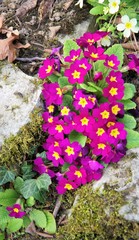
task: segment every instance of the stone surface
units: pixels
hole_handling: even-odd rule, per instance
[[[97,189],[101,191],[103,190],[106,184],[110,186],[115,190],[119,192],[123,192],[124,194],[126,204],[120,207],[119,214],[125,218],[126,220],[139,222],[139,148],[135,148],[137,149],[128,150],[125,158],[117,163],[116,165],[110,166],[106,169],[104,174],[102,178],[100,180],[93,183],[93,191]]]
[[[0,71],[0,145],[3,143],[4,139],[9,137],[11,133],[12,134],[16,134],[22,126],[26,124],[29,120],[29,116],[32,111],[36,105],[38,103],[41,92],[41,87],[36,87],[33,82],[36,78],[29,76],[24,73],[13,64],[7,64],[7,62],[1,62]]]

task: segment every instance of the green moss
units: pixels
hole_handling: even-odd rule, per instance
[[[45,137],[42,131],[42,122],[43,122],[42,118],[39,113],[41,109],[37,109],[31,114],[30,118],[30,122],[21,128],[19,132],[16,136],[12,135],[7,139],[5,140],[0,152],[0,166],[4,165],[9,167],[11,166],[18,165],[27,157],[25,156],[30,156],[34,154],[36,149],[44,142]]]
[[[79,199],[76,204],[73,208],[72,214],[67,224],[59,228],[58,234],[56,239],[61,240],[111,240],[109,239],[116,240],[127,240],[132,239],[136,240],[139,239],[138,232],[139,234],[139,226],[137,223],[129,222],[125,220],[119,215],[118,211],[125,202],[124,198],[122,193],[117,192],[107,186],[101,193],[99,191],[90,193],[92,188],[91,184],[87,185],[82,187],[81,189],[77,190],[76,194],[79,195]]]

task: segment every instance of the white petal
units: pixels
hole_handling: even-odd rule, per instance
[[[131,32],[138,33],[139,31],[139,27],[135,26],[134,27],[133,26],[131,30],[133,31]]]
[[[119,10],[119,6],[115,7],[108,6],[110,7],[109,12],[109,13],[113,14],[117,12]]]
[[[122,23],[121,23],[117,25],[117,30],[119,31],[123,31],[125,29],[125,25]]]
[[[134,27],[137,23],[137,19],[135,18],[131,19],[130,21]]]
[[[124,37],[128,38],[131,34],[131,33],[130,29],[125,29],[123,33]]]
[[[129,17],[127,15],[123,15],[125,16],[122,16],[121,20],[124,24],[125,23],[129,22]]]

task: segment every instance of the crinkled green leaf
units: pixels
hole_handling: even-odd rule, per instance
[[[8,223],[7,228],[8,233],[12,233],[16,232],[22,227],[23,223],[23,219],[19,218],[10,218]]]
[[[72,108],[72,104],[73,100],[72,96],[68,94],[65,94],[63,98],[63,105],[65,106],[69,106],[67,107]]]
[[[26,162],[22,165],[21,169],[23,176],[22,175],[23,179],[24,180],[33,178],[36,174],[37,173],[32,170],[32,165],[31,164],[27,164],[27,162]]]
[[[10,213],[6,210],[6,207],[2,207],[4,206],[0,207],[0,228],[3,232],[4,231],[7,225],[7,223],[9,219],[10,218],[8,214]]]
[[[43,174],[37,178],[36,182],[39,189],[39,190],[43,189],[48,190],[49,186],[51,183],[51,179],[49,175],[47,174]]]
[[[136,89],[134,85],[129,83],[125,83],[124,85],[125,89],[124,91],[124,95],[122,99],[123,100],[132,99],[136,91]]]
[[[55,83],[53,82],[58,82],[58,78],[60,77],[54,74],[51,75],[46,78],[48,78],[50,82]]]
[[[13,172],[8,170],[4,167],[1,167],[0,170],[0,185],[2,185],[8,182],[13,182],[15,178],[15,173],[13,173]]]
[[[119,118],[118,121],[122,123],[124,123],[125,127],[129,129],[134,129],[136,126],[136,121],[134,117],[128,114],[125,114],[123,118]]]
[[[97,92],[97,91],[96,87],[92,87],[87,85],[83,83],[83,84],[78,85],[82,88],[80,89],[83,89],[89,92],[93,92],[93,93]]]
[[[24,181],[21,177],[17,177],[14,182],[14,187],[17,192],[20,193],[20,189],[22,188]]]
[[[37,227],[44,228],[46,227],[46,223],[47,223],[45,214],[43,213],[45,212],[35,209],[33,209],[30,213],[30,217],[31,221],[34,221]]]
[[[66,172],[68,169],[70,165],[69,163],[64,163],[64,165],[62,165],[61,169],[62,173]]]
[[[0,192],[0,205],[8,207],[6,206],[12,206],[16,201],[19,197],[19,195],[15,190],[11,189],[7,189],[3,192]]]
[[[71,143],[76,141],[80,144],[81,144],[82,147],[84,147],[87,139],[87,137],[83,135],[82,134],[75,131],[72,131],[69,136],[69,139]]]
[[[139,132],[135,131],[131,129],[127,129],[126,127],[127,134],[128,132],[127,137],[127,143],[126,147],[129,149],[139,147]]]
[[[70,39],[66,40],[64,44],[63,51],[64,57],[69,56],[71,50],[75,50],[79,49],[79,47],[76,42]]]
[[[27,215],[26,214],[23,218],[23,227],[26,228],[28,227],[31,222],[31,221]]]
[[[56,222],[54,217],[53,214],[46,210],[44,210],[45,215],[47,220],[46,223],[45,231],[49,233],[49,234],[53,234],[56,233]]]
[[[46,158],[46,151],[42,151],[44,152],[38,153],[37,152],[36,157],[40,157],[45,160]]]
[[[104,6],[102,5],[97,5],[99,6],[95,6],[95,7],[91,9],[89,13],[93,15],[99,15],[104,14],[103,10]]]
[[[127,111],[125,110],[135,109],[136,107],[136,103],[129,99],[125,100],[121,100],[121,101],[124,105],[124,110]]]
[[[60,77],[58,80],[59,85],[62,89],[64,86],[70,85],[69,84],[68,78],[63,76],[64,77]]]

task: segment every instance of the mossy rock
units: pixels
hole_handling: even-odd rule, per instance
[[[29,157],[36,153],[37,149],[41,146],[45,139],[45,135],[42,130],[42,126],[43,120],[41,116],[41,111],[40,109],[36,109],[30,116],[30,122],[24,126],[20,129],[17,135],[12,135],[7,139],[4,142],[1,148],[0,155],[0,166],[4,166],[11,167],[16,166],[22,163],[24,159],[26,159],[27,155]]]
[[[78,200],[72,210],[72,213],[68,221],[68,223],[61,227],[59,229],[56,239],[61,240],[111,240],[109,239],[116,240],[139,240],[139,224],[134,222],[130,222],[122,218],[119,214],[119,210],[122,205],[126,203],[123,195],[121,192],[117,192],[111,187],[106,185],[102,192],[98,191],[98,190],[94,192],[91,184],[87,184],[89,185],[84,186],[76,192],[76,197],[78,194]]]

